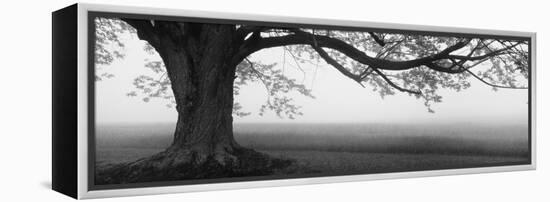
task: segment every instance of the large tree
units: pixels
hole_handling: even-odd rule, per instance
[[[219,24],[123,18],[95,18],[95,66],[110,64],[115,58],[125,56],[119,49],[125,45],[119,38],[122,33],[133,33],[146,43],[146,50],[161,57],[162,61],[149,61],[145,66],[162,75],[159,79],[144,75],[135,79],[136,91],[129,92],[129,96],[142,96],[145,101],[154,98],[164,98],[172,100],[178,115],[173,142],[165,151],[150,157],[100,170],[96,180],[100,183],[114,183],[267,174],[278,167],[287,165],[288,161],[272,158],[241,146],[233,138],[233,115],[241,116],[248,115],[234,99],[234,95],[238,94],[241,86],[256,80],[266,86],[269,98],[259,111],[273,110],[277,115],[293,118],[301,113],[288,93],[294,91],[313,98],[307,87],[286,76],[272,64],[263,64],[259,61],[252,61],[251,55],[263,49],[282,47],[298,63],[316,61],[323,61],[338,71],[341,75],[362,86],[369,85],[382,96],[403,92],[419,99],[423,99],[428,111],[433,112],[429,105],[442,101],[437,89],[446,88],[458,91],[469,87],[472,80],[481,82],[493,88],[526,88],[529,64],[528,41],[514,38],[455,36],[447,34],[411,34],[395,31],[348,31],[317,28],[262,26],[242,24]],[[107,72],[95,74],[98,80],[113,76]],[[475,72],[476,66],[485,66]]]

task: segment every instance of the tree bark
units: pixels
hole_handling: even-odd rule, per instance
[[[177,152],[190,150],[195,153],[199,161],[203,161],[208,157],[214,156],[220,163],[224,163],[230,155],[226,154],[233,152],[233,148],[239,148],[233,137],[232,117],[233,97],[233,86],[236,64],[231,64],[234,50],[230,26],[202,26],[199,39],[191,38],[181,44],[174,43],[169,37],[164,41],[160,53],[165,63],[176,101],[176,107],[178,114],[178,118],[173,142],[169,149],[170,151]],[[185,46],[186,44],[197,44]]]
[[[157,32],[154,46],[165,64],[176,102],[176,108],[178,116],[173,142],[166,150],[153,156],[129,163],[116,165],[98,170],[96,177],[96,184],[105,184],[139,182],[226,177],[262,175],[271,174],[275,170],[289,166],[292,161],[273,158],[259,152],[239,146],[233,136],[233,120],[232,116],[233,100],[233,84],[237,64],[232,60],[235,53],[236,43],[233,36],[235,32],[234,27],[227,25],[190,25],[186,24],[188,34],[184,37],[180,36],[181,26],[157,23],[162,32]]]

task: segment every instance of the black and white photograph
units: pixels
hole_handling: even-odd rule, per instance
[[[228,20],[91,12],[89,16],[89,59],[92,91],[90,95],[92,126],[89,136],[91,187],[97,189],[144,186],[174,185],[334,176],[521,165],[531,163],[530,109],[531,99],[531,41],[529,37],[357,27]]]
[[[541,0],[461,1],[419,0],[357,1],[280,0],[274,1],[250,0],[116,0],[48,1],[23,0],[3,3],[1,18],[2,70],[0,76],[0,132],[1,136],[0,201],[65,201],[86,200],[117,202],[356,202],[475,202],[479,201],[518,202],[550,201],[550,135],[550,68],[550,31],[548,6]]]

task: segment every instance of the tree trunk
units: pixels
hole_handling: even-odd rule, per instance
[[[290,161],[271,158],[264,154],[239,146],[233,136],[233,120],[232,116],[233,100],[233,84],[236,66],[232,61],[235,45],[233,41],[233,27],[225,25],[202,25],[200,28],[196,27],[193,35],[183,38],[179,38],[167,31],[163,35],[159,35],[160,45],[156,48],[165,64],[176,102],[176,108],[178,116],[173,142],[169,148],[159,154],[130,163],[117,165],[104,169],[99,169],[95,183],[102,184],[190,179],[259,175],[270,174],[276,169],[290,165]]]
[[[197,46],[183,46],[186,44],[175,44],[168,39],[160,52],[166,66],[168,74],[172,84],[172,89],[176,100],[178,116],[173,142],[169,149],[172,152],[190,151],[194,153],[200,162],[213,155],[221,163],[225,163],[226,152],[231,152],[238,146],[233,137],[232,118],[233,96],[233,84],[236,65],[231,63],[233,49],[229,27],[204,27],[200,36],[203,40],[187,42]]]

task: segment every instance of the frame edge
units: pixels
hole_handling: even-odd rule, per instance
[[[75,4],[53,12],[52,13],[52,189],[73,198],[77,198],[77,187],[78,183],[76,161],[77,163],[77,134],[76,127],[77,123],[76,98],[77,90],[76,86],[77,58],[76,52],[77,48],[77,23],[76,19],[77,13],[77,5]]]

